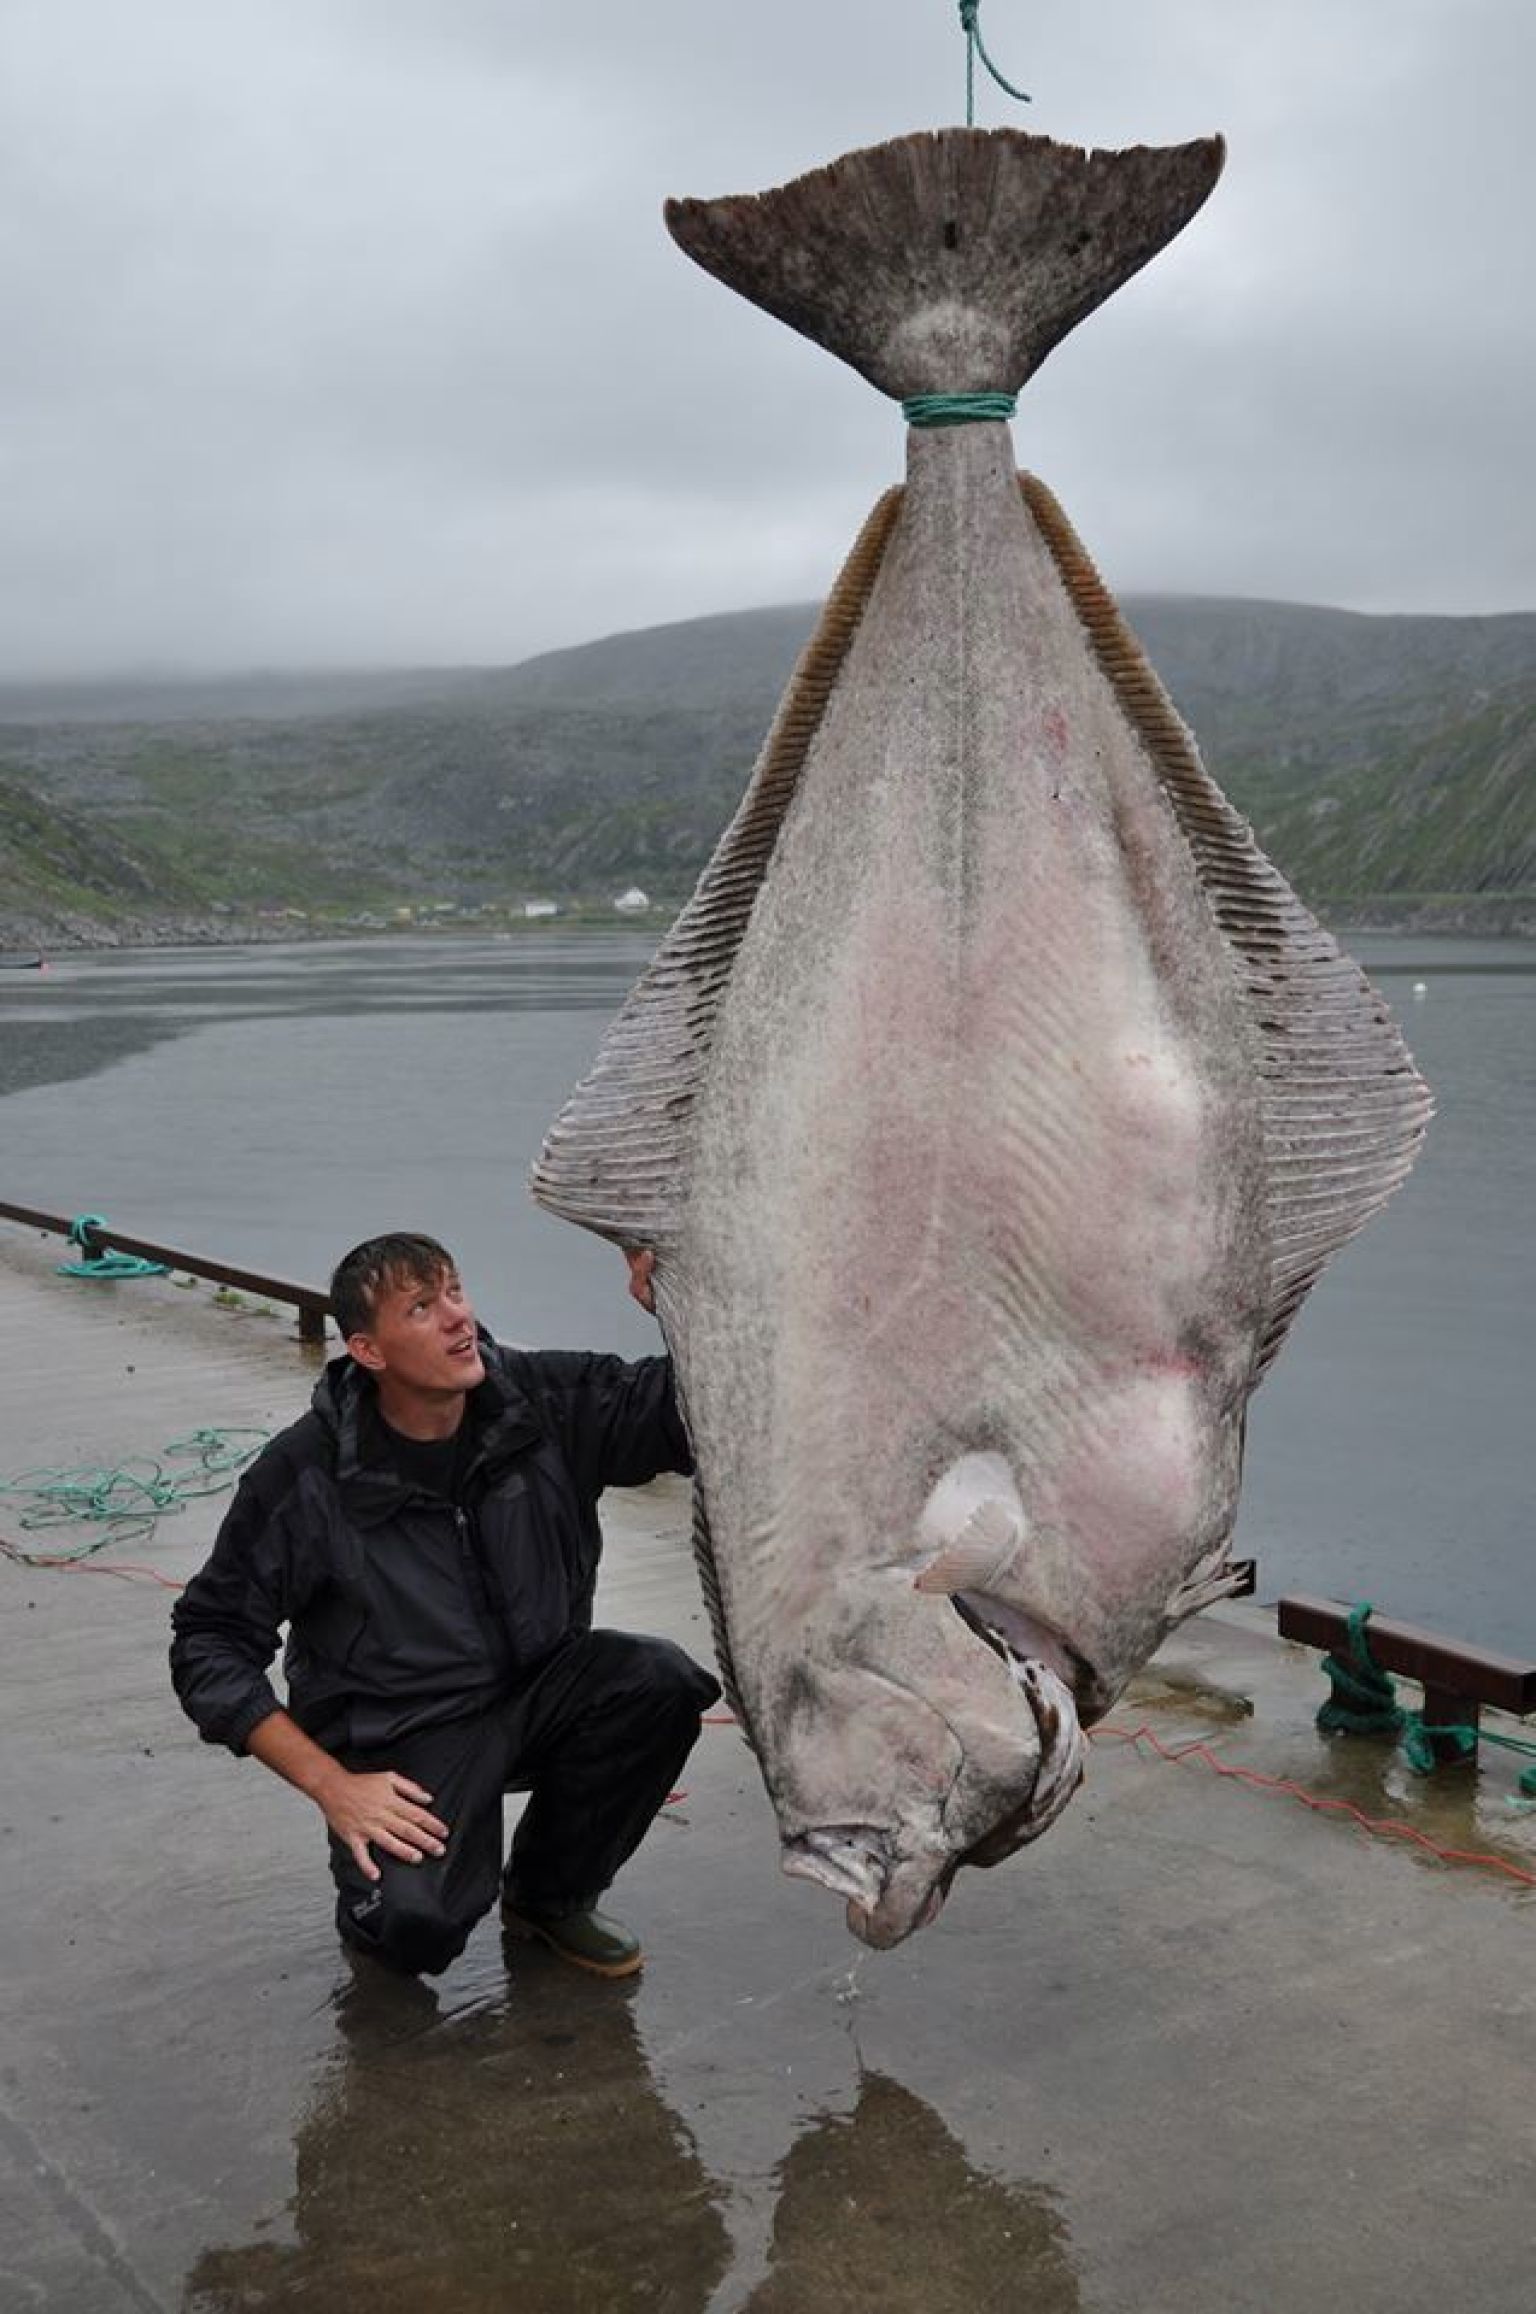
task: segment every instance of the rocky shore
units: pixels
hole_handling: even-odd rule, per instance
[[[388,932],[486,932],[484,924],[385,926],[288,914],[158,913],[102,919],[69,912],[8,911],[0,901],[0,957],[88,951],[172,948],[212,948],[384,936]],[[1340,932],[1536,939],[1536,894],[1489,893],[1428,898],[1386,895],[1349,903],[1347,915],[1319,911]],[[527,929],[516,918],[494,928]]]

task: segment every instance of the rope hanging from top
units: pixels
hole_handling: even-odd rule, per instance
[[[980,0],[959,0],[959,14],[967,45],[966,82],[966,123],[974,127],[975,64],[978,57],[991,77],[1006,94],[1024,103],[1032,102],[1031,95],[1005,78],[986,49],[979,25]]]

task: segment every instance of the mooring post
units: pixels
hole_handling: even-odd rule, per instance
[[[1424,1733],[1431,1745],[1437,1765],[1464,1764],[1476,1766],[1478,1748],[1476,1738],[1480,1725],[1481,1704],[1463,1693],[1425,1685],[1423,1692],[1422,1716]],[[1473,1741],[1470,1747],[1458,1742],[1453,1733],[1436,1733],[1440,1730],[1472,1730]]]

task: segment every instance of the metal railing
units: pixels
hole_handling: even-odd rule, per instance
[[[110,1250],[161,1263],[167,1267],[272,1301],[289,1304],[297,1310],[299,1342],[311,1347],[322,1348],[331,1305],[326,1291],[127,1234],[104,1221],[82,1228],[74,1239],[89,1255]],[[69,1239],[76,1228],[75,1219],[0,1200],[0,1217]]]

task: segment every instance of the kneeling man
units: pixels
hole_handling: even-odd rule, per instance
[[[406,1973],[444,1970],[499,1896],[507,1924],[598,1975],[629,1976],[642,1962],[639,1941],[596,1903],[655,1817],[698,1734],[701,1711],[720,1695],[716,1681],[671,1641],[591,1628],[602,1490],[692,1468],[667,1359],[509,1350],[480,1330],[450,1254],[431,1238],[401,1233],[367,1240],[338,1264],[330,1295],[347,1354],[328,1364],[306,1416],[271,1440],[245,1474],[208,1560],[173,1608],[172,1680],[204,1739],[253,1755],[316,1802],[327,1824],[344,1943]],[[526,1787],[530,1796],[504,1861],[502,1795]],[[266,1677],[286,1623],[287,1710]],[[632,1256],[632,1290],[649,1307],[648,1256]]]

